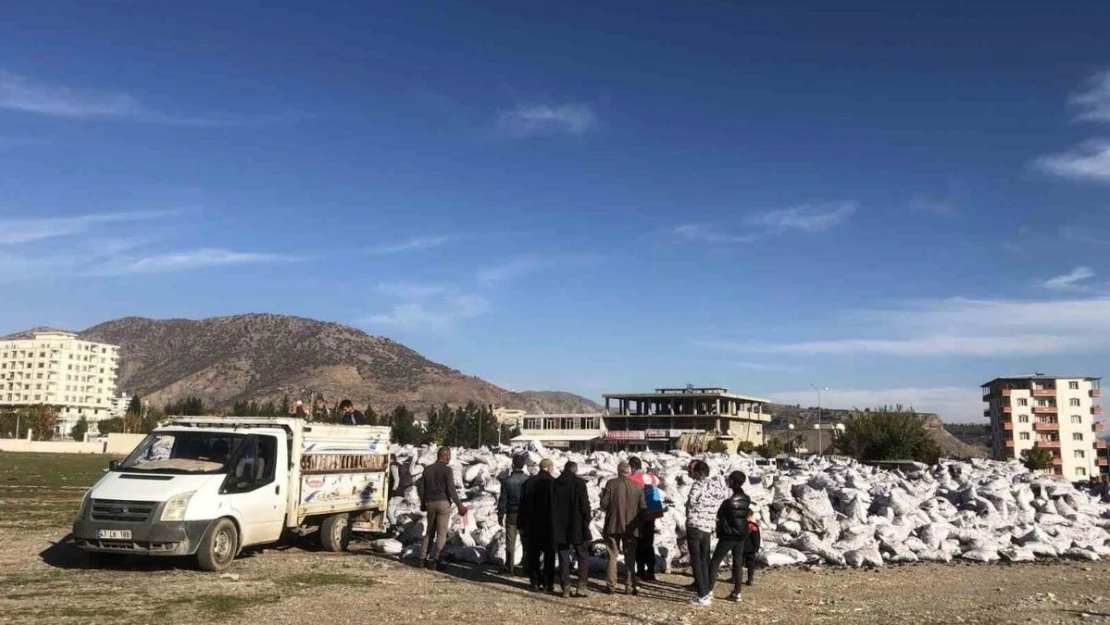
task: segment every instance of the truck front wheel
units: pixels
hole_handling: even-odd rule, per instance
[[[201,540],[197,552],[197,558],[201,569],[208,571],[219,572],[228,568],[238,552],[239,537],[234,523],[230,519],[224,518],[218,520],[210,527]]]
[[[350,542],[351,534],[350,519],[348,514],[336,514],[326,518],[321,525],[320,532],[320,541],[321,545],[326,551],[337,552],[346,551]]]

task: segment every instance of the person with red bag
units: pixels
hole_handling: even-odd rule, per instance
[[[635,574],[641,581],[655,581],[656,556],[654,546],[654,542],[656,530],[656,521],[663,516],[664,512],[661,495],[659,478],[655,475],[644,470],[640,457],[632,456],[628,461],[632,472],[630,479],[643,487],[645,498],[646,508],[641,518],[636,553]]]

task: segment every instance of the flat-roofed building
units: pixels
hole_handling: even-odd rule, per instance
[[[667,451],[677,448],[679,439],[688,434],[713,434],[733,452],[742,441],[758,445],[764,442],[764,426],[771,421],[771,415],[764,409],[771,401],[762,398],[732,393],[728,389],[719,387],[701,388],[689,386],[684,388],[661,388],[645,393],[617,393],[604,395],[605,404],[603,448],[631,450],[650,450]]]
[[[521,433],[512,439],[511,443],[521,443],[538,442],[547,447],[566,450],[581,451],[589,451],[595,448],[604,435],[603,415],[599,413],[593,414],[562,414],[524,415],[520,420]]]

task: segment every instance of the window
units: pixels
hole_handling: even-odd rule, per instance
[[[1078,407],[1081,403],[1079,399],[1077,398],[1071,398],[1069,401],[1070,406],[1074,407]]]
[[[1075,441],[1082,441],[1084,437],[1085,436],[1081,433],[1073,433],[1072,436],[1072,440]]]
[[[1069,384],[1069,389],[1072,390],[1077,390],[1079,389],[1079,385],[1078,381],[1071,381],[1067,384]]]
[[[1030,440],[1030,433],[1028,432],[1020,432],[1019,435],[1019,440],[1021,440],[1025,441]]]
[[[1076,471],[1076,475],[1079,476],[1086,476],[1087,472],[1085,468],[1077,468]]]
[[[1085,451],[1083,450],[1075,450],[1074,453],[1074,457],[1080,459],[1084,459],[1085,457]]]
[[[1018,420],[1019,423],[1029,423],[1029,416],[1027,415],[1019,415]]]
[[[1081,424],[1082,422],[1082,417],[1079,415],[1072,415],[1071,418],[1071,423],[1074,424]]]
[[[1021,406],[1028,406],[1028,399],[1026,398],[1019,398],[1018,401],[1018,405]]]

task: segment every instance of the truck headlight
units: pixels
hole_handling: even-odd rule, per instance
[[[90,499],[91,489],[87,490],[82,499],[80,505],[79,510],[77,514],[77,519],[81,520],[85,518],[90,504]]]
[[[169,499],[164,506],[160,519],[162,521],[180,521],[184,520],[186,510],[191,499],[196,491],[179,494]]]

